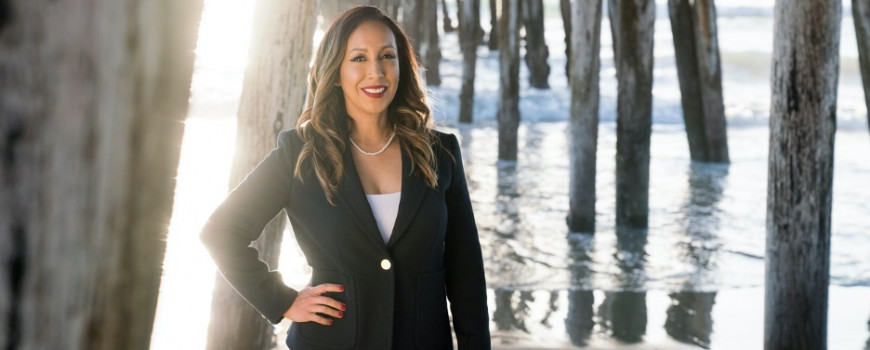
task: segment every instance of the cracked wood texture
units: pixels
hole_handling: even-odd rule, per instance
[[[595,213],[596,191],[595,187],[598,132],[601,21],[602,13],[602,0],[575,0],[569,17],[573,30],[570,35],[572,51],[570,62],[571,110],[569,123],[570,127],[570,170],[568,227],[571,232],[595,232]]]
[[[0,195],[0,349],[149,349],[174,190],[193,67],[195,42],[202,6],[201,1],[65,0],[49,1],[13,0],[0,2],[0,177],[3,183]]]
[[[317,0],[264,0],[257,3],[250,45],[250,62],[246,70],[237,118],[236,142],[234,160],[229,181],[229,189],[234,188],[276,145],[277,136],[281,131],[293,128],[303,108],[307,86],[308,66],[313,50],[313,38],[316,20],[312,14],[317,7]],[[207,344],[207,349],[270,349],[274,347],[274,327],[241,297],[218,272],[216,276]],[[286,223],[285,215],[282,210],[264,229],[259,238],[251,245],[259,251],[260,258],[273,269],[277,269],[282,237]]]
[[[841,0],[807,0],[799,1],[777,0],[775,5],[774,38],[768,167],[767,220],[764,345],[767,350],[790,349],[825,349],[827,345],[826,335],[830,255],[832,186],[841,14]]]
[[[499,102],[497,114],[498,128],[498,160],[517,160],[518,146],[518,128],[520,119],[519,104],[519,39],[520,11],[519,0],[502,0],[498,31],[499,39],[499,65],[500,71]]]
[[[655,8],[655,0],[618,0],[615,10],[617,17],[616,29],[617,57],[617,128],[616,181],[616,224],[621,227],[636,228],[646,228],[648,223],[650,140],[651,133],[653,58],[653,47]]]
[[[683,114],[692,161],[723,163],[729,163],[726,124],[722,89],[721,68],[719,56],[715,5],[713,0],[669,0],[668,5],[680,88]]]

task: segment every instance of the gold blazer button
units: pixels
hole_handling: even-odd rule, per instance
[[[381,268],[384,270],[389,270],[391,267],[391,262],[387,259],[383,259],[380,264]]]

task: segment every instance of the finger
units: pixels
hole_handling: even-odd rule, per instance
[[[329,292],[344,292],[344,288],[343,286],[338,284],[324,283],[314,287],[315,294],[320,295]]]
[[[316,295],[316,293],[314,287],[308,286],[306,286],[299,291],[297,298],[312,295]]]
[[[329,316],[336,318],[341,318],[345,315],[344,314],[343,312],[324,305],[320,305],[313,308],[312,309],[317,313]]]
[[[347,310],[346,304],[342,303],[332,298],[323,296],[318,296],[313,301],[318,304],[325,305],[336,310],[343,311]]]
[[[331,326],[334,322],[334,321],[330,319],[320,315],[313,313],[310,320],[313,322],[315,322],[325,326]]]

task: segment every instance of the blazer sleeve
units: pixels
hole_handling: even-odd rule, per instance
[[[452,177],[449,187],[445,189],[445,198],[448,214],[444,256],[446,268],[446,288],[453,318],[453,323],[459,350],[487,350],[491,348],[485,277],[482,257],[477,228],[472,209],[458,141],[454,135],[449,135],[449,149],[454,157]]]
[[[294,164],[289,157],[294,153],[291,148],[290,132],[285,131],[278,136],[278,146],[267,155],[227,196],[211,215],[200,234],[201,239],[213,258],[220,272],[236,291],[273,324],[279,323],[283,318],[283,314],[294,301],[298,293],[284,284],[279,273],[275,271],[270,271],[268,265],[259,259],[258,251],[249,245],[259,237],[266,224],[276,216],[289,200]]]

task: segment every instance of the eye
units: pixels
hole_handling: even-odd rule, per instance
[[[382,56],[383,59],[396,59],[396,55],[392,53],[387,53]]]
[[[365,56],[361,55],[359,55],[354,57],[349,61],[356,62],[361,62],[365,61]]]

